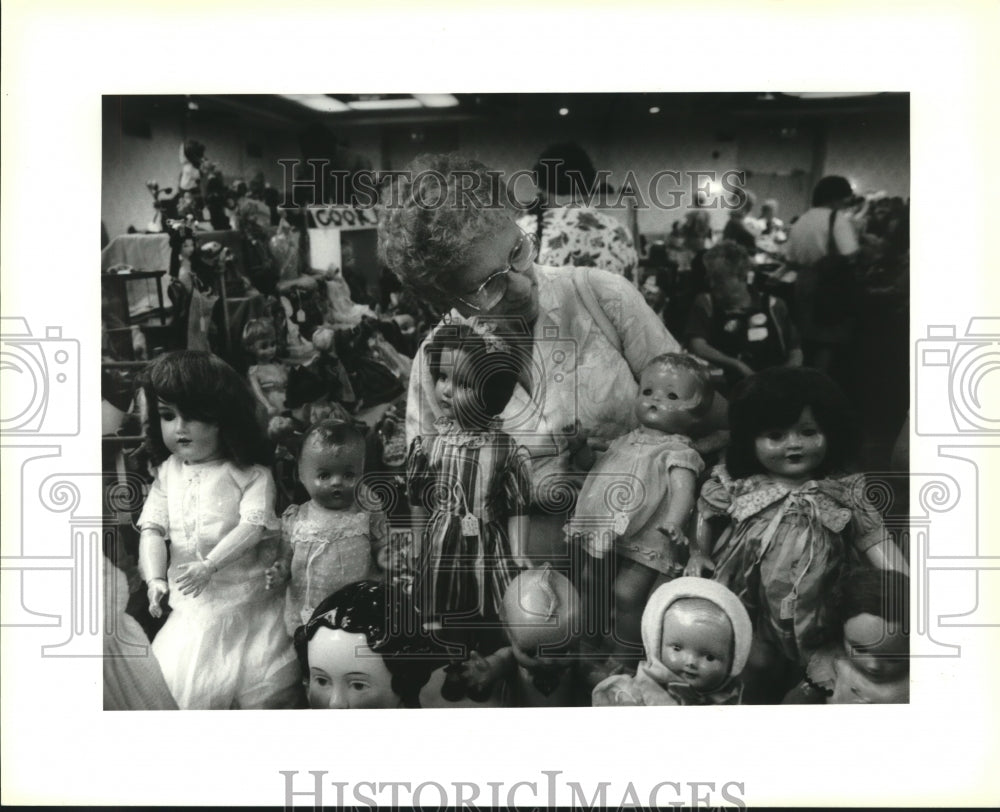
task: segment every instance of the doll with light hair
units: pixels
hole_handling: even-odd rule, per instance
[[[269,418],[281,414],[286,408],[285,402],[288,383],[288,371],[282,364],[276,361],[277,345],[277,337],[273,322],[265,317],[248,321],[243,329],[242,340],[244,348],[254,359],[255,363],[248,368],[247,377],[256,398],[266,410]]]
[[[695,705],[740,704],[742,693],[740,676],[749,656],[752,639],[752,623],[739,598],[720,583],[697,577],[682,577],[661,586],[651,596],[642,615],[642,635],[646,658],[639,666],[635,676],[617,675],[607,678],[593,689],[593,706],[636,705]]]

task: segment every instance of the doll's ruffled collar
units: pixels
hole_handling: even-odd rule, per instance
[[[453,418],[443,417],[435,420],[435,427],[444,442],[449,445],[473,448],[479,448],[493,441],[497,432],[500,428],[502,422],[498,419],[494,419],[485,430],[473,431],[466,430],[460,427]]]
[[[815,514],[821,523],[833,532],[841,532],[850,520],[852,507],[860,507],[864,502],[865,481],[862,474],[855,474],[842,477],[810,480],[795,489],[775,481],[765,474],[756,474],[743,479],[732,479],[723,465],[718,465],[713,472],[731,495],[732,501],[729,511],[736,521],[742,521],[759,513],[766,508],[789,497],[791,504],[807,507]]]

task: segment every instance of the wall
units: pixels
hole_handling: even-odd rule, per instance
[[[281,158],[297,158],[301,154],[295,129],[251,125],[240,117],[196,118],[179,115],[174,107],[144,109],[133,116],[149,127],[149,139],[123,132],[123,116],[133,117],[129,110],[123,108],[117,97],[105,98],[102,138],[102,220],[110,237],[125,233],[130,225],[142,232],[153,217],[152,197],[145,187],[146,180],[155,180],[162,186],[176,188],[180,170],[180,144],[193,137],[206,145],[206,156],[217,163],[227,181],[233,178],[248,179],[261,170],[267,182],[280,188],[282,182],[282,166],[276,162]],[[247,143],[258,145],[262,151],[260,157],[248,157]]]

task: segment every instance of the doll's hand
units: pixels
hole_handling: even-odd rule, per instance
[[[169,587],[165,578],[152,578],[147,584],[147,595],[149,603],[149,612],[152,617],[157,618],[162,617],[163,611],[160,603],[169,594]]]
[[[707,557],[697,551],[693,551],[684,570],[684,576],[702,577],[703,569],[713,573],[715,569],[715,564]]]
[[[477,652],[473,651],[467,660],[462,663],[461,670],[462,677],[468,688],[481,690],[488,688],[496,679],[491,663]]]
[[[666,536],[672,541],[675,546],[688,546],[689,542],[682,530],[678,526],[671,524],[665,524],[657,528],[659,532]]]
[[[287,563],[283,560],[279,560],[265,570],[264,574],[265,580],[265,589],[269,590],[287,581],[290,573]]]
[[[197,597],[204,589],[210,581],[216,569],[214,565],[207,561],[202,560],[179,566],[178,571],[177,583],[181,590],[182,594]]]

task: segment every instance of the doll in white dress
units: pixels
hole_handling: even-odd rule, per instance
[[[172,611],[151,645],[170,691],[180,709],[278,708],[294,706],[298,692],[298,671],[295,655],[283,625],[281,592],[264,590],[262,575],[275,550],[269,539],[279,527],[274,512],[275,487],[267,463],[267,447],[255,418],[253,397],[236,371],[208,352],[178,351],[156,359],[147,370],[143,388],[149,421],[147,438],[154,460],[161,463],[140,517],[140,568],[147,585],[150,613],[162,617],[166,598]]]

